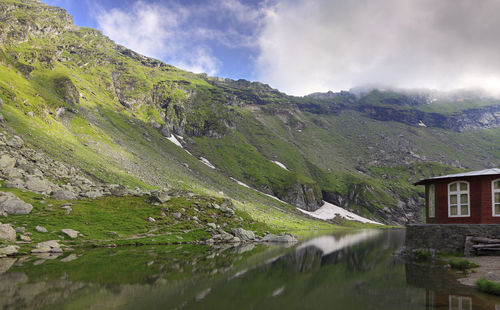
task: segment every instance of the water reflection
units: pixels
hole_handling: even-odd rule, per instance
[[[405,266],[407,281],[409,285],[425,289],[426,299],[426,309],[473,310],[471,309],[492,310],[500,310],[500,298],[479,293],[472,287],[461,285],[456,281],[457,275],[440,267],[431,267],[425,264],[411,263],[407,263]]]
[[[425,265],[407,264],[392,255],[404,244],[404,231],[389,231],[367,230],[352,234],[345,233],[318,237],[291,248],[271,247],[250,244],[237,247],[175,246],[102,249],[71,253],[56,257],[41,257],[9,258],[0,261],[0,308],[5,309],[200,309],[446,309],[499,309],[499,301],[476,293],[473,289],[459,285],[452,276],[441,268],[431,268]]]

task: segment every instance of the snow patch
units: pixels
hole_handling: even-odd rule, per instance
[[[278,197],[268,194],[262,192],[254,188],[253,188],[246,184],[232,177],[229,178],[234,181],[240,185],[253,190],[271,198],[272,198],[280,202],[287,204],[288,203],[284,201],[279,199]]]
[[[382,232],[379,230],[364,230],[358,233],[340,236],[330,235],[317,237],[301,244],[297,249],[297,250],[308,247],[313,246],[321,250],[325,256],[342,249],[356,244],[372,238],[376,236]]]
[[[234,181],[240,185],[243,186],[247,188],[254,189],[252,188],[248,185],[232,177],[229,178]]]
[[[274,199],[282,203],[283,203],[287,204],[288,203],[284,201],[275,196],[268,194],[262,192],[255,189],[253,190],[255,190],[262,194],[264,194],[264,195]]]
[[[420,120],[418,124],[418,126],[425,127],[427,127],[427,125]]]
[[[171,135],[171,136],[167,138],[170,141],[176,145],[182,148],[184,147],[182,145],[176,137],[175,135]]]
[[[344,218],[348,220],[353,220],[358,221],[364,223],[369,223],[382,225],[381,223],[367,219],[356,214],[346,210],[342,208],[327,202],[323,201],[323,205],[318,210],[311,212],[296,208],[300,211],[311,216],[319,219],[328,220],[335,218],[337,216]]]
[[[290,170],[282,163],[278,161],[271,161],[274,163],[284,169],[288,171]]]
[[[204,157],[200,157],[200,161],[209,167],[213,169],[216,169],[216,167],[212,164],[205,158]]]

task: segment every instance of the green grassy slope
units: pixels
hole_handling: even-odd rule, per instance
[[[117,45],[98,31],[74,26],[64,10],[47,6],[37,1],[0,0],[0,98],[3,103],[0,109],[8,127],[31,144],[55,158],[79,167],[95,178],[114,183],[147,188],[170,186],[209,195],[230,197],[256,218],[277,227],[302,228],[323,225],[300,217],[293,207],[239,185],[228,177],[242,181],[260,191],[302,207],[317,208],[323,199],[353,210],[365,216],[394,223],[418,220],[422,191],[410,184],[420,178],[465,169],[476,169],[497,165],[500,155],[498,129],[481,129],[462,132],[406,124],[397,120],[375,120],[363,107],[379,107],[416,113],[431,112],[443,117],[471,108],[498,105],[496,100],[464,101],[457,105],[442,100],[430,105],[421,105],[422,98],[396,92],[372,91],[360,99],[351,94],[339,94],[334,100],[309,97],[291,97],[260,83],[219,79],[191,73],[143,56]],[[178,136],[189,153],[167,140],[172,133]],[[198,160],[201,155],[218,168],[211,169]],[[272,161],[283,163],[288,169],[281,168]]]

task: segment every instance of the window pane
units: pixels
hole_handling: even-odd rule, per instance
[[[450,204],[457,204],[457,195],[450,195]]]
[[[453,191],[451,192],[456,191],[457,191],[457,183],[454,183],[450,185],[450,191]]]
[[[450,214],[453,216],[458,215],[458,206],[450,206]]]
[[[500,203],[500,193],[495,193],[494,198],[495,196],[495,201],[493,202],[497,203]]]
[[[469,215],[468,212],[468,205],[461,205],[461,215]]]
[[[461,182],[460,185],[460,190],[463,191],[467,191],[468,187],[468,184],[463,182]]]
[[[428,190],[428,203],[429,217],[435,217],[435,186],[434,184],[430,184]]]
[[[500,181],[495,181],[494,184],[494,189],[500,189]]]
[[[468,194],[461,194],[461,195],[460,199],[462,204],[467,204],[468,202]]]
[[[495,215],[500,215],[500,205],[495,205]]]

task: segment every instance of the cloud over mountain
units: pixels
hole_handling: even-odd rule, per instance
[[[367,84],[388,85],[398,87],[426,87],[444,90],[460,88],[472,88],[481,87],[500,94],[500,42],[497,38],[500,27],[500,1],[492,0],[473,1],[469,0],[375,0],[350,1],[330,0],[309,1],[305,0],[276,1],[269,5],[258,40],[259,52],[256,70],[259,79],[291,94],[304,94],[316,91],[347,89],[351,87]]]

